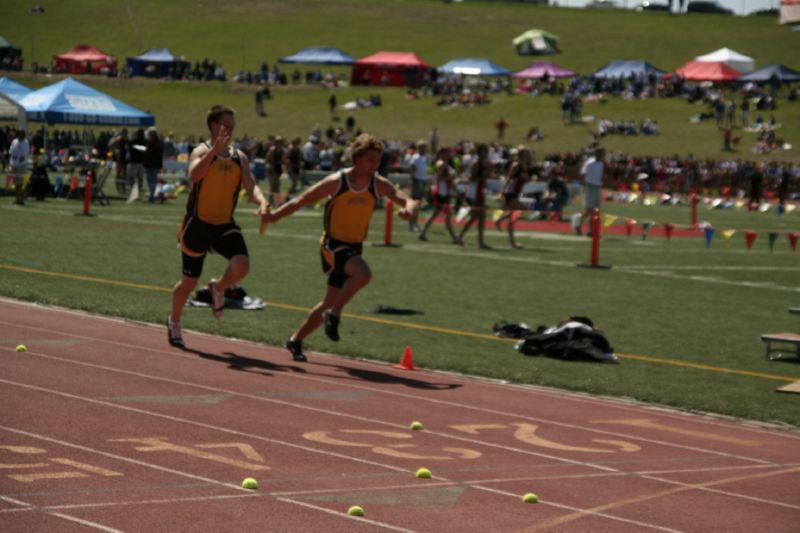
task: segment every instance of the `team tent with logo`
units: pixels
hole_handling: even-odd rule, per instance
[[[164,77],[176,74],[189,67],[189,62],[175,55],[168,48],[152,48],[147,51],[137,56],[127,57],[127,65],[128,71],[130,76]]]
[[[800,81],[800,73],[780,64],[769,64],[759,69],[739,77],[736,81],[745,82],[768,82],[774,80],[782,82],[793,82]]]
[[[592,74],[592,77],[603,79],[613,79],[617,78],[624,79],[628,79],[636,77],[653,75],[660,76],[665,72],[655,67],[648,62],[643,60],[616,60],[610,62],[603,67]]]
[[[729,66],[725,62],[690,61],[675,71],[675,74],[688,81],[728,82],[735,80],[741,76],[741,72]]]
[[[283,57],[279,59],[280,63],[315,64],[338,65],[351,65],[356,61],[353,57],[345,53],[341,49],[330,47],[307,47],[292,55]]]
[[[24,108],[29,121],[42,122],[49,124],[61,123],[79,125],[111,125],[145,127],[155,125],[155,119],[152,114],[144,112],[71,78],[67,78],[61,81],[31,92],[22,98],[19,103]]]
[[[455,59],[437,68],[438,71],[449,75],[486,76],[510,76],[511,70],[497,65],[487,59],[468,58],[464,59]]]
[[[58,55],[54,55],[55,66],[54,70],[61,73],[78,74],[85,74],[89,73],[102,74],[116,70],[117,64],[116,58],[105,53],[93,46],[84,44],[74,46],[70,51]]]
[[[559,52],[558,45],[559,37],[549,32],[539,29],[531,29],[515,37],[512,42],[519,55],[534,55],[551,54]]]
[[[409,52],[382,51],[358,60],[353,64],[351,75],[351,85],[399,86],[416,87],[421,85],[424,75],[431,67],[414,53]]]
[[[728,66],[742,73],[747,73],[755,70],[755,62],[753,58],[746,56],[728,48],[722,48],[710,53],[695,57],[693,60],[703,62],[723,62]]]
[[[511,77],[518,78],[532,78],[539,79],[547,76],[550,78],[571,77],[577,74],[574,71],[561,67],[549,61],[544,61],[540,62],[534,62],[524,69],[520,71],[513,73]]]

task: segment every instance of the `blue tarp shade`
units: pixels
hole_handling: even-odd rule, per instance
[[[19,120],[24,126],[25,120],[25,112],[19,102],[24,96],[33,90],[6,77],[0,77],[0,119],[7,120]]]
[[[454,59],[439,67],[438,70],[446,74],[456,74],[478,76],[507,76],[511,74],[511,70],[499,66],[485,59],[466,58],[468,59]]]
[[[188,62],[175,55],[168,48],[153,48],[137,56],[127,58],[127,65],[131,76],[139,76],[162,77],[168,76],[171,70],[175,72],[179,71],[181,66],[188,65]]]
[[[598,78],[630,78],[642,75],[652,75],[661,76],[665,72],[653,66],[646,61],[640,60],[617,60],[609,63],[605,66],[594,73],[591,77]]]
[[[23,98],[20,103],[25,109],[28,121],[43,122],[51,124],[59,123],[89,125],[151,126],[156,123],[153,115],[146,113],[79,82],[70,77],[61,81],[32,92]]]
[[[25,96],[33,91],[33,90],[25,86],[6,77],[0,77],[0,93],[1,93],[17,101],[21,100]]]
[[[350,65],[354,63],[355,59],[338,48],[324,47],[308,47],[292,55],[283,57],[279,59],[280,63],[324,64],[333,65]]]
[[[757,70],[741,76],[736,79],[736,81],[751,82],[768,82],[775,78],[780,81],[785,82],[791,82],[800,81],[800,72],[795,71],[783,65],[777,64],[769,64]]]

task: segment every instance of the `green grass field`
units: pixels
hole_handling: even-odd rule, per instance
[[[702,238],[682,238],[606,236],[602,241],[599,262],[613,266],[609,270],[577,268],[589,260],[589,239],[566,234],[528,233],[519,237],[526,249],[510,251],[504,234],[486,230],[493,251],[478,251],[472,232],[465,248],[449,245],[442,226],[432,229],[431,242],[421,243],[399,223],[393,237],[400,247],[366,247],[365,255],[375,274],[373,282],[349,305],[342,327],[343,341],[333,344],[319,331],[306,340],[310,349],[397,363],[406,345],[412,346],[417,365],[524,383],[531,383],[630,398],[688,409],[800,425],[800,411],[792,407],[798,398],[773,392],[778,387],[800,378],[800,360],[766,361],[760,333],[798,330],[797,319],[786,311],[798,303],[800,264],[784,233],[798,228],[798,214],[752,213],[736,210],[720,211],[701,208],[700,217],[719,228],[740,230],[727,242],[719,233],[709,249]],[[52,200],[15,209],[7,198],[0,205],[3,250],[1,295],[161,324],[169,310],[170,290],[179,273],[179,255],[175,247],[175,233],[183,208],[181,199],[162,205],[112,203],[109,207],[93,206],[94,217],[75,216],[82,210],[78,201]],[[325,281],[319,269],[318,240],[321,223],[319,210],[304,210],[258,237],[252,207],[241,207],[238,212],[252,256],[252,274],[241,283],[250,295],[264,298],[269,304],[265,311],[229,311],[223,324],[215,321],[207,309],[186,309],[184,327],[279,346],[321,296]],[[531,326],[552,325],[569,315],[589,315],[606,334],[622,358],[619,366],[525,357],[514,351],[512,341],[494,338],[491,327],[496,321],[524,322]],[[605,213],[664,223],[687,224],[688,207],[606,204]],[[377,305],[416,309],[425,314],[399,317],[372,313]],[[382,243],[384,212],[376,213],[369,240]],[[202,279],[220,274],[223,262],[210,256]],[[743,229],[759,230],[759,237],[750,252],[744,247]],[[770,252],[766,234],[772,231],[781,234]]]
[[[603,238],[600,255],[609,270],[576,268],[589,258],[589,240],[570,235],[542,233],[521,235],[524,251],[508,250],[504,234],[487,232],[492,251],[478,251],[472,232],[464,249],[448,245],[443,228],[433,229],[430,243],[421,243],[399,223],[395,236],[398,248],[368,247],[365,254],[376,276],[348,307],[338,345],[316,332],[307,342],[311,349],[396,363],[409,344],[419,366],[628,398],[677,407],[800,426],[797,396],[774,393],[778,386],[800,379],[800,359],[767,362],[759,334],[799,329],[798,319],[786,310],[798,304],[799,255],[791,251],[784,233],[800,230],[800,215],[701,209],[700,216],[719,230],[710,249],[701,238]],[[726,45],[756,58],[759,65],[777,61],[796,68],[797,35],[765,17],[686,16],[467,2],[454,6],[432,1],[361,0],[233,1],[217,4],[188,1],[42,1],[46,14],[30,15],[28,2],[3,1],[0,35],[24,48],[26,57],[42,62],[80,42],[90,42],[121,59],[163,45],[196,61],[208,56],[222,62],[230,73],[276,59],[310,45],[338,46],[358,58],[380,50],[413,50],[434,66],[458,57],[484,57],[516,70],[534,59],[516,55],[509,40],[524,30],[537,26],[561,35],[563,53],[550,59],[580,72],[590,72],[613,59],[646,59],[662,69],[672,70],[695,56]],[[81,217],[78,201],[50,200],[17,208],[0,198],[0,295],[162,324],[181,265],[174,240],[184,200],[158,205],[113,203],[107,207],[93,206],[94,217]],[[279,346],[321,296],[325,284],[318,258],[320,211],[303,211],[258,237],[252,208],[241,207],[237,216],[250,246],[253,270],[243,284],[248,293],[269,301],[266,311],[230,313],[224,323],[215,322],[207,310],[187,309],[184,327]],[[156,115],[159,129],[181,135],[205,132],[204,111],[214,103],[224,102],[238,109],[237,133],[256,137],[306,135],[315,124],[328,125],[327,92],[312,88],[276,88],[264,120],[253,113],[253,88],[234,84],[91,78],[83,81]],[[533,148],[540,153],[572,151],[588,144],[589,126],[562,126],[556,98],[499,95],[490,106],[442,111],[429,99],[406,101],[398,89],[346,88],[338,91],[339,103],[380,91],[385,106],[356,113],[358,127],[381,136],[403,139],[423,138],[436,125],[444,142],[493,139],[493,124],[502,114],[510,123],[506,140],[517,144],[531,125],[541,126],[546,138]],[[587,104],[585,114],[616,119],[658,119],[663,134],[653,138],[606,138],[608,149],[639,154],[750,158],[753,139],[745,133],[737,154],[722,153],[722,137],[713,124],[690,124],[688,118],[702,109],[675,98],[633,102],[610,99],[606,104]],[[511,341],[494,338],[491,325],[500,320],[550,326],[569,315],[588,315],[603,329],[621,357],[621,365],[584,364],[518,355]],[[689,223],[688,207],[607,204],[605,213],[659,223]],[[797,145],[800,132],[800,104],[782,101],[776,114],[783,137]],[[419,309],[423,315],[395,317],[371,313],[377,305]],[[13,78],[35,88],[57,78],[24,74]],[[369,239],[382,242],[383,212],[376,213]],[[211,256],[202,279],[219,274],[224,264]],[[745,250],[743,230],[760,232],[752,251]],[[797,149],[764,158],[800,161]],[[780,233],[773,252],[768,248],[767,233]],[[719,231],[738,230],[727,244]]]
[[[382,50],[411,50],[435,67],[455,58],[484,57],[515,71],[542,57],[516,55],[510,39],[533,26],[560,34],[562,54],[545,57],[585,75],[614,59],[645,59],[665,70],[674,69],[696,56],[726,45],[755,58],[758,66],[780,62],[795,68],[798,36],[769,17],[669,16],[662,13],[615,10],[588,10],[482,2],[454,4],[423,0],[267,1],[236,0],[217,5],[184,0],[127,2],[85,0],[66,2],[45,1],[46,14],[29,14],[29,4],[16,0],[4,2],[0,34],[23,48],[26,58],[47,64],[53,54],[64,52],[79,42],[90,42],[121,60],[152,47],[167,47],[195,62],[208,57],[223,63],[230,76],[241,69],[256,70],[264,59],[272,66],[278,58],[310,45],[338,46],[357,58]],[[434,125],[439,129],[442,142],[451,143],[462,139],[491,140],[496,136],[493,125],[501,115],[510,123],[505,140],[516,145],[533,125],[541,127],[545,139],[534,146],[539,153],[575,151],[589,143],[592,124],[567,126],[561,124],[558,98],[497,95],[492,104],[468,109],[439,109],[431,98],[407,102],[401,89],[357,87],[338,90],[339,104],[380,92],[384,107],[361,110],[355,113],[358,127],[383,137],[401,139],[426,138]],[[316,124],[326,127],[330,122],[327,106],[328,92],[318,88],[275,87],[275,98],[266,102],[267,119],[255,115],[253,86],[228,83],[169,82],[138,79],[124,80],[85,76],[82,80],[137,107],[154,113],[161,131],[173,130],[178,136],[205,134],[204,109],[223,101],[239,110],[237,133],[262,138],[272,135],[305,137]],[[662,133],[656,137],[608,137],[604,142],[610,150],[638,154],[752,158],[755,133],[735,133],[743,138],[736,153],[723,152],[722,134],[713,123],[690,124],[689,118],[705,109],[676,98],[631,102],[612,98],[605,103],[587,103],[583,114],[615,120],[657,119]],[[779,134],[795,146],[800,142],[800,104],[781,101],[775,117],[782,125]],[[58,78],[15,73],[14,78],[32,87],[42,87]],[[799,161],[798,149],[758,157],[764,159]],[[334,71],[348,73],[348,69],[333,67]]]

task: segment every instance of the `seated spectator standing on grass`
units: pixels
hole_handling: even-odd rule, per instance
[[[52,190],[48,174],[48,165],[38,153],[34,152],[32,156],[32,162],[33,166],[31,172],[30,186],[31,188],[31,195],[38,201],[44,201],[47,196]]]
[[[604,160],[606,151],[602,148],[595,148],[594,157],[588,158],[582,167],[580,172],[584,180],[584,209],[578,222],[575,228],[576,234],[580,235],[582,232],[582,225],[588,217],[590,224],[588,235],[592,235],[593,228],[591,226],[591,215],[594,209],[600,209],[601,203],[601,189],[605,166]]]
[[[112,150],[116,169],[115,186],[118,194],[127,194],[128,190],[128,179],[127,172],[130,155],[131,144],[128,136],[128,132],[127,128],[123,128],[118,135],[114,136],[109,143],[109,149]]]
[[[129,183],[132,189],[129,200],[136,200],[141,193],[145,171],[144,165],[146,148],[147,143],[143,128],[138,128],[131,142],[130,157],[127,172]]]
[[[427,144],[422,140],[417,143],[417,150],[409,159],[409,164],[412,186],[411,197],[419,203],[427,196],[429,179],[428,172],[428,166],[429,162],[427,152]],[[409,220],[409,231],[421,231],[416,213]]]
[[[329,175],[273,212],[262,213],[262,222],[275,223],[304,206],[308,206],[328,197],[324,215],[324,227],[321,244],[322,271],[328,276],[326,292],[322,300],[314,307],[300,326],[287,341],[286,346],[296,361],[306,361],[302,348],[302,341],[323,323],[326,336],[335,342],[339,340],[338,326],[343,308],[370,280],[372,275],[369,267],[361,256],[363,244],[376,203],[380,197],[386,196],[403,207],[398,214],[403,218],[408,218],[416,214],[418,203],[396,189],[390,181],[377,173],[384,146],[378,139],[368,134],[363,134],[356,138],[347,151],[353,166]]]
[[[196,147],[189,158],[189,176],[192,186],[187,202],[187,211],[179,232],[179,239],[182,258],[182,277],[173,289],[171,313],[167,320],[168,340],[172,346],[184,348],[180,319],[185,303],[195,288],[208,252],[216,253],[228,259],[228,265],[222,276],[209,284],[212,300],[212,313],[215,318],[222,319],[225,302],[224,290],[239,282],[249,271],[249,260],[247,247],[240,229],[233,218],[240,190],[243,186],[250,202],[259,204],[259,214],[266,212],[267,201],[251,176],[248,158],[242,151],[230,145],[235,124],[234,111],[229,107],[218,105],[211,108],[207,115],[207,124],[211,134],[209,140]]]
[[[24,186],[24,180],[28,164],[28,158],[30,151],[30,145],[24,130],[18,128],[16,135],[9,148],[9,157],[11,169],[11,174],[14,180],[15,198],[14,204],[24,205],[24,197],[25,193]]]
[[[144,163],[147,179],[149,193],[148,202],[152,204],[155,200],[156,192],[158,185],[158,175],[163,165],[163,144],[155,128],[153,127],[147,129],[147,137]]]

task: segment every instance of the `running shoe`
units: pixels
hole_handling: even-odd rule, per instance
[[[302,350],[302,345],[301,341],[293,340],[291,337],[286,341],[285,346],[290,352],[294,361],[303,362],[308,361]]]
[[[324,311],[324,331],[327,337],[333,341],[339,341],[340,337],[339,338],[338,328],[340,320],[340,317],[333,314],[329,311]]]
[[[181,326],[180,322],[175,323],[171,321],[168,316],[166,323],[168,334],[168,341],[170,345],[176,347],[184,349],[185,345],[182,336]]]
[[[212,280],[209,284],[209,288],[212,299],[211,307],[213,316],[218,320],[222,320],[224,316],[225,300],[224,292],[219,292],[217,289],[217,284],[216,280]]]

